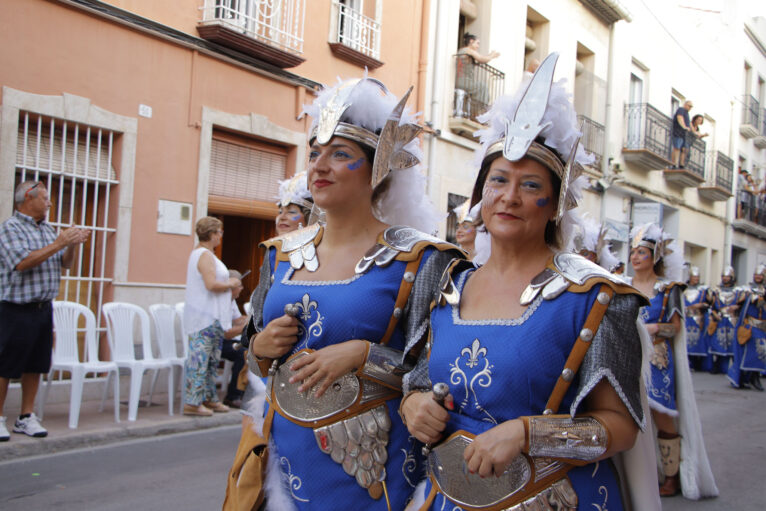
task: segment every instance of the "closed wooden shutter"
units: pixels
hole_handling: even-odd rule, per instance
[[[269,146],[247,141],[238,144],[229,137],[224,141],[220,136],[212,139],[210,170],[209,194],[223,197],[270,202],[276,201],[278,193],[278,181],[285,178],[287,155],[285,150],[278,146]]]

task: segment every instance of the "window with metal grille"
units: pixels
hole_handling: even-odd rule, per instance
[[[120,133],[21,111],[16,152],[15,176],[16,184],[30,180],[40,181],[48,188],[51,204],[47,220],[57,232],[72,225],[89,229],[91,233],[89,240],[81,246],[73,267],[62,276],[62,284],[57,299],[78,302],[90,308],[96,314],[98,331],[106,330],[101,321],[101,309],[105,285],[113,280],[111,266],[107,266],[107,259],[113,250],[112,245],[116,228],[118,202],[114,187],[118,182],[117,173],[112,163],[115,159],[115,143]]]
[[[244,139],[239,141],[235,137],[224,134],[215,134],[212,141],[210,167],[209,194],[215,196],[261,201],[273,203],[278,195],[278,180],[285,179],[287,159],[286,150],[278,146],[267,145]]]

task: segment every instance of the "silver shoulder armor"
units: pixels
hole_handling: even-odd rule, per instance
[[[288,254],[289,261],[292,268],[297,270],[305,265],[306,269],[313,272],[318,268],[319,264],[316,252],[315,239],[321,228],[320,224],[316,223],[303,228],[293,231],[276,238],[274,241],[281,241],[281,252]]]
[[[577,254],[567,253],[562,252],[554,256],[553,261],[556,271],[547,268],[537,275],[522,293],[521,305],[529,305],[540,292],[545,300],[550,300],[559,296],[573,284],[582,285],[588,280],[595,277],[602,278],[619,285],[626,285],[625,281],[596,264]]]
[[[399,253],[412,251],[416,244],[422,241],[428,242],[434,244],[445,244],[444,240],[429,235],[410,227],[402,226],[392,226],[385,230],[382,237],[382,242],[378,242],[372,247],[368,251],[356,265],[355,271],[358,275],[365,272],[374,264],[380,266],[385,266],[395,259]]]

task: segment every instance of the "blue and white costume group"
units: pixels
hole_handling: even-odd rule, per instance
[[[753,373],[757,376],[766,371],[766,316],[764,296],[764,285],[752,283],[748,289],[743,289],[739,291],[745,295],[744,301],[736,328],[736,340],[733,344],[733,356],[727,375],[732,384],[737,387],[749,380],[751,375],[744,373]]]
[[[706,330],[706,340],[709,347],[708,351],[712,358],[713,372],[726,372],[733,355],[733,345],[736,335],[736,330],[735,326],[738,320],[738,314],[736,310],[744,299],[744,295],[739,288],[732,286],[725,286],[721,285],[715,292]]]
[[[653,340],[654,351],[650,360],[651,378],[647,388],[650,400],[650,406],[665,414],[673,416],[678,416],[676,401],[676,363],[674,351],[673,340],[657,336]],[[641,309],[640,318],[645,324],[664,323],[670,323],[674,316],[678,316],[682,324],[684,316],[681,300],[681,292],[686,285],[676,282],[664,282],[658,281],[654,288],[656,294],[650,298],[650,304]],[[686,361],[685,357],[677,362],[682,363]]]
[[[712,294],[707,286],[697,285],[690,285],[684,290],[683,297],[686,314],[685,326],[687,337],[687,351],[690,362],[694,368],[709,371],[711,358],[708,349],[706,330],[709,318],[708,306]],[[690,308],[699,304],[703,307]]]

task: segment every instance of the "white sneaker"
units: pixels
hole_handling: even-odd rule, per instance
[[[8,441],[10,439],[10,435],[6,427],[6,417],[2,416],[0,416],[0,442]]]
[[[16,433],[22,433],[32,437],[45,437],[48,433],[46,429],[42,427],[38,419],[33,412],[30,416],[23,419],[19,418],[15,422],[13,430]]]

